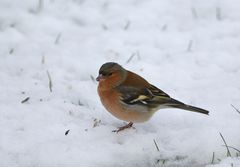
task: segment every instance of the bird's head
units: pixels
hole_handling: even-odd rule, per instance
[[[107,62],[101,66],[99,70],[99,74],[97,78],[95,79],[100,83],[98,84],[102,83],[109,86],[110,87],[114,87],[119,85],[125,79],[127,71],[126,73],[126,71],[123,67],[116,63],[112,62]]]

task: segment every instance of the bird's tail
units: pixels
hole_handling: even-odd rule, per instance
[[[203,109],[193,106],[185,104],[177,100],[173,99],[171,99],[171,103],[168,103],[167,107],[168,105],[168,107],[177,108],[190,111],[195,112],[201,113],[203,114],[207,114],[208,116],[209,112],[210,111],[208,111],[204,109]]]

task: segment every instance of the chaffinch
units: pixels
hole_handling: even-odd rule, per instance
[[[132,127],[133,123],[145,122],[150,119],[155,112],[160,109],[167,108],[177,108],[194,112],[202,113],[208,115],[209,111],[196,107],[185,104],[179,101],[172,98],[167,94],[161,90],[156,87],[152,85],[142,77],[132,72],[125,69],[117,63],[109,62],[102,65],[99,71],[99,76],[95,79],[99,82],[98,87],[98,92],[101,101],[105,108],[114,116],[121,120],[129,122],[127,125],[120,127],[113,132],[118,132],[127,128]]]

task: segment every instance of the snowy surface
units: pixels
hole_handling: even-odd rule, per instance
[[[213,167],[240,166],[239,159],[226,159],[226,151],[219,133],[223,135],[228,145],[240,149],[240,115],[230,105],[240,108],[240,15],[239,8],[240,4],[239,0],[164,0],[160,1],[156,0],[98,0],[94,1],[80,0],[20,0],[0,0],[0,155],[0,167],[77,167],[81,166],[90,167],[152,167],[159,166],[172,167],[203,166],[211,164],[213,152],[215,156],[214,163],[218,163],[220,159],[224,159]],[[91,78],[96,77],[100,66],[106,61],[114,61],[139,74],[175,98],[187,103],[210,110],[210,116],[173,109],[159,110],[149,122],[134,125],[136,129],[130,129],[117,134],[110,132],[125,123],[111,116],[102,106],[96,91],[97,85]],[[49,72],[53,86],[50,93],[47,71]],[[26,97],[30,97],[27,102],[21,103]],[[234,157],[237,153],[231,148],[231,152]],[[155,146],[153,140],[158,144],[159,152]],[[64,135],[68,129],[69,133]]]
[[[239,158],[227,158],[222,161],[220,162],[222,163],[212,165],[208,165],[205,167],[239,167],[240,166],[240,162]]]

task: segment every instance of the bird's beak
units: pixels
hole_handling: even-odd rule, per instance
[[[100,73],[96,79],[96,81],[100,81],[100,80],[104,79],[104,76],[101,74]]]

